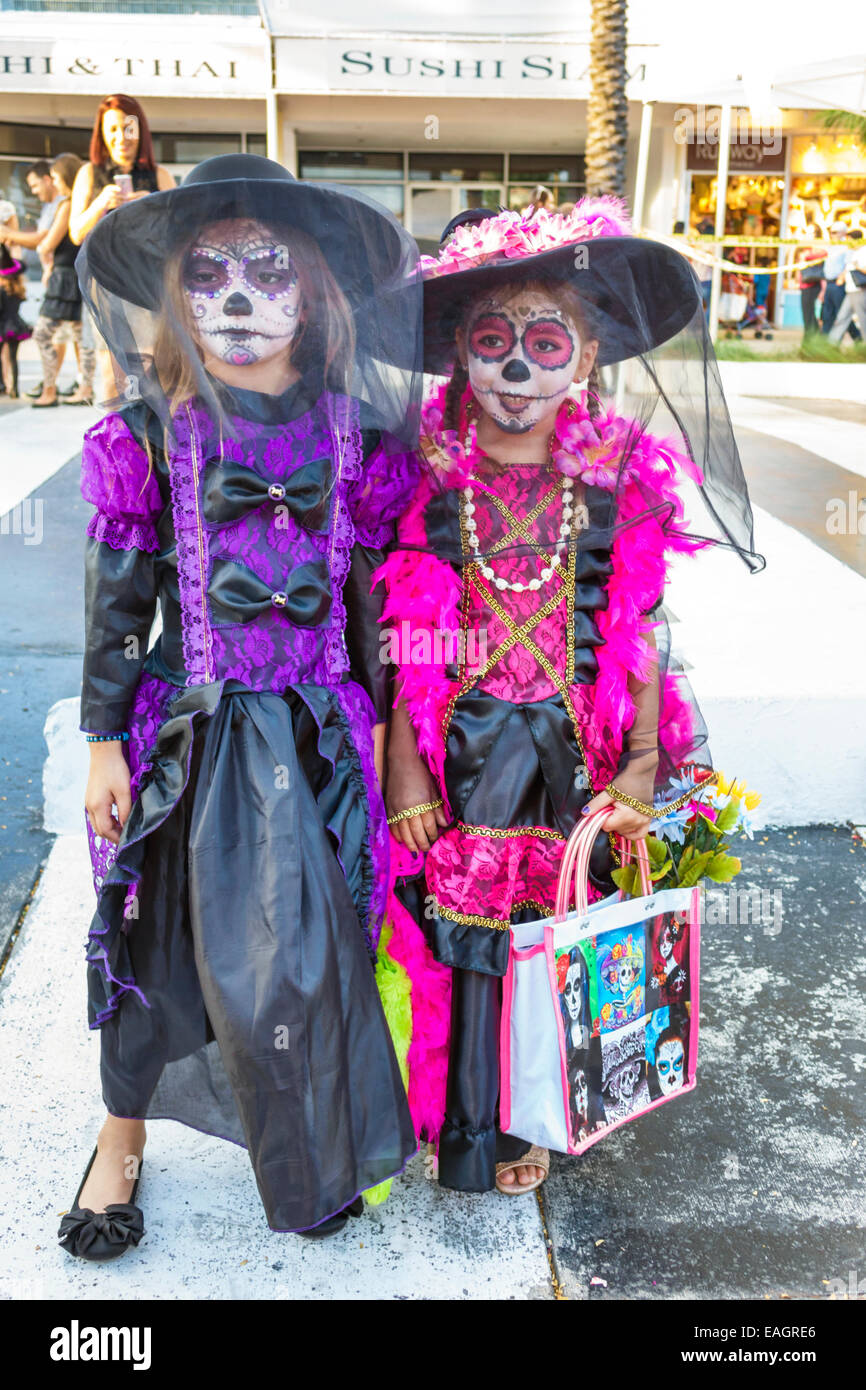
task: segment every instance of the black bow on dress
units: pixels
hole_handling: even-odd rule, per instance
[[[269,503],[286,505],[300,526],[311,532],[322,532],[327,529],[332,478],[331,460],[323,457],[302,466],[282,483],[267,481],[252,469],[231,461],[218,461],[205,469],[202,492],[202,503],[205,519],[214,526],[222,527]]]
[[[292,623],[301,627],[318,627],[325,621],[330,611],[332,599],[328,568],[324,559],[304,564],[290,571],[281,589],[273,590],[246,566],[227,559],[215,559],[208,591],[213,623],[218,624],[247,623],[272,608],[285,613]]]

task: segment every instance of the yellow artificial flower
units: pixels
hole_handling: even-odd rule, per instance
[[[717,770],[715,778],[716,784],[716,790],[723,795],[729,795],[734,784],[733,782],[729,783],[723,774]]]
[[[755,791],[745,793],[744,802],[746,809],[750,811],[756,808],[761,801],[761,795]]]
[[[745,782],[739,783],[733,778],[729,780],[720,774],[717,780],[718,789],[723,795],[728,797],[738,805],[741,800],[746,788]]]

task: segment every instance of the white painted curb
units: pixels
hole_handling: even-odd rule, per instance
[[[847,364],[798,362],[720,361],[718,365],[726,395],[746,395],[752,397],[769,397],[835,400],[866,404],[866,364],[858,363]]]

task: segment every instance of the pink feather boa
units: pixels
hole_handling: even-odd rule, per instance
[[[435,644],[429,642],[430,662],[408,659],[414,637],[437,631],[455,633],[459,630],[460,583],[452,566],[425,552],[395,550],[372,576],[373,586],[383,579],[386,588],[382,622],[395,622],[403,659],[399,666],[396,695],[404,698],[417,738],[418,746],[439,786],[444,788],[444,741],[442,737],[442,721],[452,692],[457,684],[446,677],[444,663],[435,661]],[[418,502],[422,491],[426,502],[430,494],[423,484],[411,508],[400,523],[399,534],[402,540],[426,543]]]
[[[395,878],[423,869],[423,857],[416,857],[392,838],[391,845],[391,882],[389,888],[387,916],[392,926],[392,932],[386,948],[389,956],[407,971],[411,987],[412,1034],[407,1059],[409,1077],[408,1100],[417,1136],[436,1142],[444,1117],[450,1026],[451,970],[435,961],[419,926],[393,891]]]

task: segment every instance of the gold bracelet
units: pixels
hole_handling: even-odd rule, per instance
[[[679,809],[688,802],[694,800],[698,791],[715,782],[716,778],[714,774],[693,787],[674,801],[660,806],[648,805],[622,792],[611,781],[604,789],[614,800],[631,808],[651,819],[658,819],[675,810]]]
[[[397,823],[423,813],[434,810],[443,804],[443,798],[430,802],[421,804],[403,811],[387,818],[387,825],[391,826]]]
[[[604,789],[614,800],[646,816],[654,819],[656,815],[655,807],[642,802],[622,792],[611,782]]]

